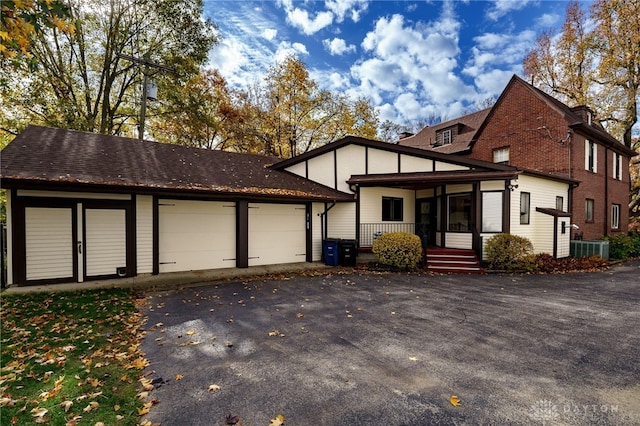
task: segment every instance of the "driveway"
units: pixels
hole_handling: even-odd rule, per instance
[[[150,364],[147,377],[158,384],[148,397],[159,401],[145,418],[163,425],[226,425],[225,415],[239,416],[243,426],[266,426],[280,412],[286,419],[285,425],[553,425],[640,425],[640,261],[602,272],[559,275],[440,275],[339,272],[317,276],[275,277],[243,282],[212,283],[201,287],[149,293],[145,309],[148,319],[143,347]],[[462,403],[456,407],[449,400],[454,394]]]

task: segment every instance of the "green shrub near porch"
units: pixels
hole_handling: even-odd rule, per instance
[[[532,242],[527,238],[512,234],[500,233],[493,236],[488,239],[485,246],[485,258],[490,269],[505,271],[523,271],[532,272],[537,269],[537,264]]]
[[[416,268],[422,257],[422,247],[420,238],[416,235],[404,232],[392,232],[383,234],[374,241],[372,251],[376,257],[377,262],[382,265],[388,266],[400,269],[412,269]]]

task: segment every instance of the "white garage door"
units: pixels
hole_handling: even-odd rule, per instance
[[[67,278],[72,279],[74,275],[73,264],[73,256],[75,256],[75,248],[72,230],[72,208],[56,208],[26,207],[25,212],[26,276],[27,281],[37,280]]]
[[[231,202],[221,202],[178,200],[159,200],[159,273],[170,272],[234,267],[236,250],[235,239],[235,204]]]
[[[85,209],[86,237],[85,241],[86,259],[86,277],[92,277],[110,275],[116,275],[118,268],[126,268],[126,248],[126,211],[122,209]]]
[[[249,242],[248,246],[249,254],[248,262],[250,266],[287,263],[302,262],[306,261],[306,222],[305,205],[259,204],[249,204]]]

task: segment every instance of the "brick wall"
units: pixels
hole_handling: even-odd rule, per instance
[[[597,144],[597,172],[593,173],[585,170],[585,137],[574,132],[567,138],[569,128],[564,116],[521,84],[517,83],[507,88],[500,103],[495,106],[485,125],[483,131],[479,134],[469,156],[486,161],[493,161],[493,149],[509,147],[509,163],[516,166],[569,177],[580,180],[580,185],[574,189],[571,202],[572,210],[572,222],[579,226],[584,239],[598,239],[604,236],[627,230],[628,218],[629,176],[628,159],[623,158],[623,173],[622,180],[613,180],[612,161],[612,151],[606,149],[604,145]],[[611,207],[613,203],[621,205],[620,230],[611,229]],[[587,198],[594,199],[594,221],[589,223],[585,222],[585,202]],[[607,184],[608,196],[605,200],[605,188]]]

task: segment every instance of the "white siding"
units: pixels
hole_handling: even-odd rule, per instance
[[[26,207],[25,211],[26,245],[26,280],[34,280],[64,278],[73,278],[73,258],[75,251],[72,230],[72,208],[56,208]]]
[[[61,198],[71,198],[94,199],[117,200],[131,200],[131,194],[121,194],[99,193],[77,192],[52,191],[38,190],[21,190],[16,191],[18,196],[42,197]]]
[[[322,254],[322,242],[323,238],[322,231],[322,222],[323,218],[320,213],[324,212],[325,207],[324,203],[312,203],[312,218],[311,216],[312,223],[312,261],[320,261]]]
[[[472,192],[473,188],[474,187],[470,184],[454,184],[450,185],[446,185],[446,194],[449,195],[449,194],[464,193]]]
[[[153,196],[139,195],[136,198],[136,229],[137,271],[138,274],[153,272],[153,205]]]
[[[398,172],[398,153],[370,148],[368,150],[368,174],[394,173]]]
[[[334,152],[332,151],[308,160],[308,178],[311,180],[332,188],[335,188],[335,178],[334,171],[335,167],[334,160]]]
[[[571,218],[569,217],[558,217],[557,236],[558,239],[557,244],[557,258],[562,258],[570,256],[570,252]],[[566,228],[564,234],[562,234],[562,223],[564,220]]]
[[[219,202],[180,200],[167,200],[159,200],[159,264],[160,272],[171,272],[223,268],[235,266],[236,247],[235,242],[235,204],[231,202]]]
[[[382,223],[382,197],[388,197],[403,198],[403,222],[398,222],[394,221],[389,223],[415,223],[415,192],[412,190],[406,190],[394,188],[374,187],[369,188],[365,187],[360,189],[360,223]]]
[[[401,156],[401,173],[420,172],[433,172],[433,162],[431,159],[427,159],[403,154]]]
[[[457,233],[447,232],[445,236],[446,246],[447,248],[470,249],[472,248],[472,233]]]
[[[553,239],[555,230],[553,224],[553,217],[536,211],[536,207],[555,209],[556,203],[556,196],[563,196],[566,201],[568,197],[568,184],[527,175],[520,175],[518,179],[518,188],[511,193],[511,233],[528,238],[533,244],[535,253],[546,253],[553,254]],[[520,192],[530,192],[530,224],[520,224]],[[566,249],[564,240],[558,246],[559,252]],[[566,244],[568,250],[569,243],[567,239]],[[567,216],[566,221],[571,220]],[[559,217],[559,223],[563,220]]]
[[[352,175],[361,175],[366,173],[366,151],[365,147],[354,145],[348,145],[341,148],[336,151],[337,173],[338,174],[337,181],[338,185],[337,189],[344,192],[351,193],[349,186],[346,182]]]
[[[355,203],[349,202],[347,203],[337,203],[327,214],[328,218],[327,222],[328,226],[327,233],[328,238],[356,239],[356,207]]]
[[[249,257],[248,262],[250,266],[302,262],[306,261],[306,211],[304,205],[256,204],[251,203],[249,207],[249,239],[248,243]]]
[[[417,199],[424,198],[430,198],[435,196],[435,192],[434,189],[422,189],[424,190],[420,190],[416,191],[416,197]]]
[[[457,165],[457,164],[448,163],[440,161],[436,161],[435,170],[436,171],[452,171],[463,170],[467,170],[470,169],[466,166]]]
[[[500,180],[496,180],[498,181],[482,181],[480,185],[481,192],[482,191],[489,191],[504,190],[505,188],[505,182]]]
[[[11,203],[12,195],[12,190],[7,188],[6,193],[6,233],[7,239],[6,243],[7,251],[7,284],[14,284],[13,279],[13,271],[12,267],[14,254],[12,248],[13,243],[12,224],[11,215],[12,217],[12,207]]]
[[[86,276],[116,275],[116,268],[126,267],[126,211],[122,209],[85,209],[85,220],[86,226],[85,235]]]

